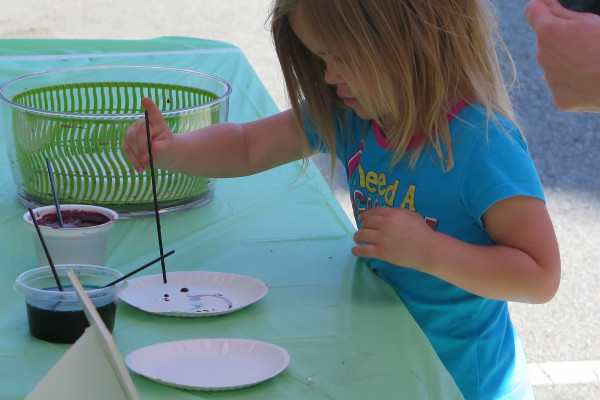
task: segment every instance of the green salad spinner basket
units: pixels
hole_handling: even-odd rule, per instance
[[[95,204],[115,210],[123,217],[154,213],[154,206],[150,170],[137,174],[121,151],[121,141],[128,127],[136,120],[145,116],[140,102],[143,97],[151,97],[161,110],[167,123],[175,134],[192,131],[202,127],[227,120],[231,87],[226,81],[214,76],[194,71],[168,68],[137,66],[102,66],[64,69],[30,74],[8,81],[0,87],[0,97],[2,101],[2,124],[7,140],[7,151],[19,197],[25,205],[35,207],[55,203],[45,158],[51,162],[59,202],[66,204]],[[158,202],[161,212],[171,212],[200,206],[211,200],[214,193],[214,178],[192,176],[156,169],[155,174]]]

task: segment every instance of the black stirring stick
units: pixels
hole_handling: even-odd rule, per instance
[[[56,209],[60,226],[60,227],[64,227],[62,216],[59,204],[57,195],[56,188],[53,176],[52,168],[48,157],[46,157],[46,163],[52,190]]]
[[[126,279],[135,274],[150,266],[159,261],[161,261],[165,258],[171,255],[176,251],[172,250],[171,251],[162,256],[157,258],[146,264],[127,274],[108,284],[102,287],[103,288],[107,288],[105,287],[111,286],[121,281]]]
[[[152,187],[154,204],[155,212],[155,216],[157,227],[157,232],[159,245],[160,255],[162,257],[161,262],[163,279],[163,283],[166,284],[167,280],[166,271],[162,241],[161,228],[159,216],[158,202],[157,197],[156,185],[154,172],[153,159],[151,145],[151,140],[149,119],[147,110],[145,110],[145,121],[147,137],[148,152],[150,164],[151,178]]]
[[[32,219],[32,221],[35,227],[42,245],[49,263],[55,279],[58,287],[61,292],[63,289],[59,278],[47,247],[34,214],[32,209],[28,208],[29,213]]]

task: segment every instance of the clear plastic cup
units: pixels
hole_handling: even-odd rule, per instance
[[[25,296],[29,329],[32,336],[46,341],[60,343],[73,343],[82,335],[89,324],[77,295],[73,288],[67,275],[67,270],[73,270],[111,333],[114,327],[117,302],[119,294],[126,286],[126,282],[122,281],[106,288],[101,288],[123,276],[121,272],[105,266],[87,265],[75,265],[56,265],[56,269],[63,291],[59,291],[53,272],[49,266],[41,267],[26,271],[19,275],[15,282],[15,288]]]
[[[47,214],[56,214],[56,206],[46,206],[32,209],[51,257],[54,264],[80,264],[105,265],[109,234],[119,216],[115,211],[106,208],[92,205],[60,204],[61,213],[66,214],[71,210],[86,212],[99,213],[106,217],[107,222],[96,225],[83,227],[54,227],[41,225],[39,221]],[[35,248],[37,261],[39,266],[46,266],[50,264],[47,257],[36,229],[28,211],[22,217],[30,228]]]

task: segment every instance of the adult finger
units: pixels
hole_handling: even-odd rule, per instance
[[[553,24],[557,23],[561,20],[570,20],[577,19],[582,17],[581,13],[570,10],[564,7],[556,0],[532,0],[526,5],[524,12],[524,17],[536,32],[540,26],[547,24]]]
[[[531,0],[526,6],[524,12],[524,16],[527,22],[531,25],[534,30],[538,27],[540,23],[544,22],[553,17],[550,9],[550,5],[547,1],[539,0]]]

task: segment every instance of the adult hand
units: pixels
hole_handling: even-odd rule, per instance
[[[581,13],[568,10],[563,7],[555,0],[531,0],[525,8],[524,16],[537,35],[537,59],[544,72],[545,79],[552,92],[555,106],[566,111],[589,112],[600,112],[600,16],[589,13]]]
[[[150,127],[152,154],[155,167],[159,168],[162,161],[168,158],[173,146],[173,133],[166,123],[159,108],[149,97],[142,99],[142,105],[148,112],[148,118]],[[146,125],[146,120],[142,118],[131,125],[126,132],[122,142],[122,149],[134,168],[138,172],[142,172],[150,166],[150,159],[148,153],[148,147]]]

